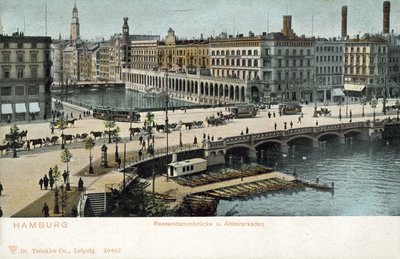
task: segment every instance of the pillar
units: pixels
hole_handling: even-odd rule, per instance
[[[318,148],[319,146],[319,144],[318,139],[313,139],[312,144],[313,148]]]
[[[288,147],[287,143],[282,143],[281,147],[281,151],[285,153],[287,153],[289,149],[289,145]]]

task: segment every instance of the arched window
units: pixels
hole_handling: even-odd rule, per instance
[[[257,56],[258,55],[258,51],[256,50],[254,50],[254,55]]]
[[[244,50],[242,50],[242,56],[246,56],[246,51]]]
[[[225,55],[225,51],[223,49],[221,52],[221,55]]]
[[[247,64],[248,67],[251,67],[251,61],[252,60],[248,59]]]
[[[254,67],[258,67],[258,62],[256,58],[253,63]]]
[[[215,56],[215,51],[212,51],[212,56]]]
[[[251,50],[248,50],[248,56],[251,56]]]
[[[231,55],[233,56],[235,52],[233,51],[235,50],[231,50]]]
[[[237,56],[240,56],[240,50],[237,50],[236,53]]]
[[[220,55],[220,51],[218,49],[216,52],[217,57],[218,56]]]

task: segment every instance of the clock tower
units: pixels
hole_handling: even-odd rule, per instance
[[[76,2],[75,1],[74,7],[72,13],[71,27],[70,34],[70,40],[72,43],[76,43],[76,41],[80,38],[79,19],[78,14],[78,10],[76,6]]]

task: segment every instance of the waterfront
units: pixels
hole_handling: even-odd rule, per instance
[[[146,93],[136,91],[128,90],[124,88],[79,88],[73,90],[73,92],[67,95],[54,94],[54,97],[59,99],[71,101],[74,103],[81,103],[90,106],[105,106],[131,109],[129,108],[149,109],[161,109],[165,108],[165,99],[160,97],[146,95]],[[172,99],[168,102],[170,107],[181,107],[190,105],[190,103]]]
[[[277,166],[278,170],[291,175],[295,169],[299,178],[315,182],[318,176],[320,183],[335,183],[335,193],[317,191],[308,188],[304,191],[271,193],[250,197],[246,200],[220,201],[217,211],[217,215],[222,216],[232,209],[236,211],[236,216],[400,216],[400,210],[400,160],[400,140],[390,140],[386,142],[376,142],[354,141],[346,144],[330,143],[323,144],[317,149],[310,146],[297,146],[290,149],[285,158],[280,151],[270,152],[268,160],[258,161],[262,164],[273,167]]]

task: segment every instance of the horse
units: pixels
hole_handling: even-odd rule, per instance
[[[103,133],[100,131],[92,131],[89,133],[93,135],[96,140],[97,137],[101,138]]]
[[[200,128],[205,127],[203,125],[203,121],[194,121],[193,123],[196,128]]]
[[[74,124],[77,119],[75,118],[71,120],[67,120],[67,125],[71,124],[71,126],[75,126],[74,127],[76,126]]]
[[[157,132],[159,132],[161,130],[165,131],[165,125],[164,124],[158,125],[157,123],[156,127],[155,127]]]
[[[194,122],[182,122],[182,123],[185,127],[185,129],[187,129],[191,130],[192,126],[193,126]]]
[[[52,136],[50,140],[50,143],[53,145],[57,144],[58,140],[59,137],[57,136]]]
[[[135,133],[139,133],[143,130],[141,128],[137,127],[133,128],[129,128],[130,133],[133,137],[135,134]]]
[[[229,114],[221,116],[226,120],[228,121],[233,119],[234,118],[234,114]]]
[[[36,148],[35,146],[39,144],[40,146],[41,147],[42,147],[43,141],[40,137],[39,139],[35,139],[27,140],[31,142],[34,148]]]
[[[71,143],[73,139],[73,135],[64,135],[66,134],[62,135],[61,136],[65,144],[67,142],[65,141],[70,141],[70,143]]]
[[[27,132],[29,131],[25,130],[23,132],[22,130],[19,134],[19,136],[22,140],[23,138],[27,139]]]
[[[7,153],[7,151],[10,147],[9,143],[4,144],[6,145],[0,145],[0,149],[1,155],[3,155],[3,151],[6,150]]]

